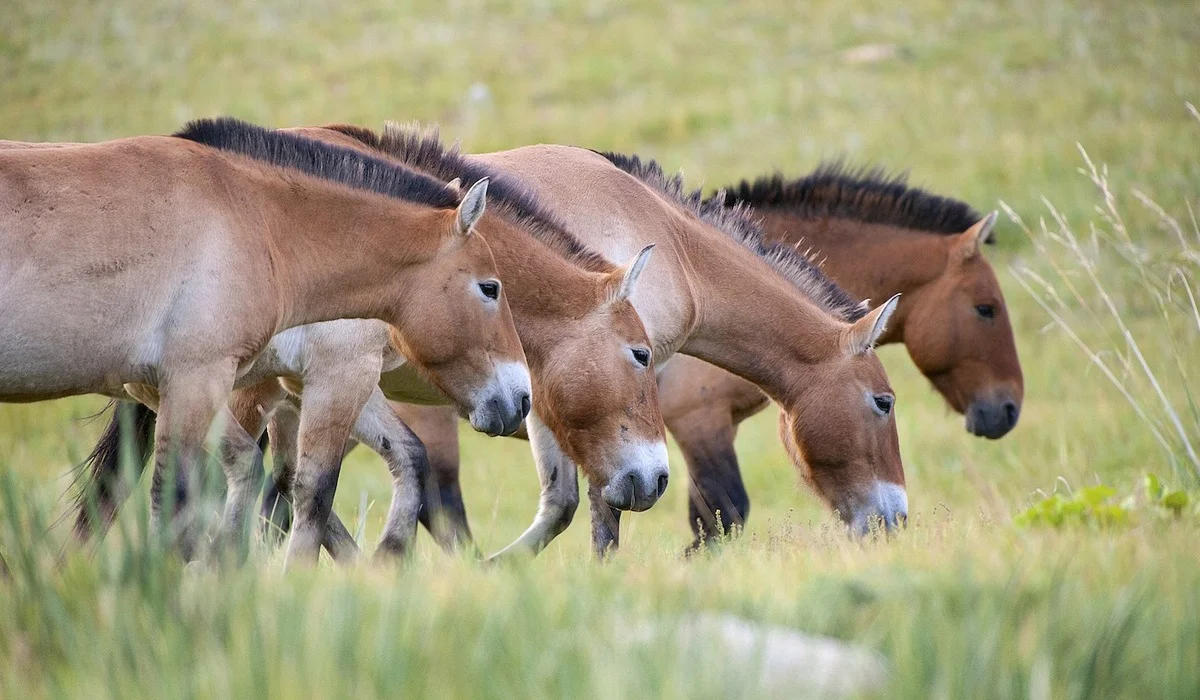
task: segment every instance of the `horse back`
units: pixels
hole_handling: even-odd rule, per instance
[[[196,342],[221,342],[224,329],[235,323],[237,298],[249,307],[265,296],[264,290],[242,288],[269,267],[260,241],[255,243],[244,224],[252,188],[238,188],[228,167],[201,146],[169,137],[138,137],[98,144],[0,150],[0,278],[0,396],[14,401],[31,386],[38,386],[36,398],[102,390],[114,382],[141,381],[154,384],[154,371],[175,335],[196,336]]]

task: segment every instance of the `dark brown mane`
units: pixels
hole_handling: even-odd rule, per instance
[[[934,194],[908,185],[906,173],[890,173],[878,166],[851,167],[841,161],[823,163],[811,174],[789,181],[780,173],[750,181],[744,181],[726,190],[726,205],[746,205],[757,208],[778,208],[803,218],[842,218],[866,223],[881,224],[940,234],[960,234],[984,217],[964,202]]]
[[[344,125],[334,125],[327,127],[345,134],[413,168],[433,174],[446,181],[459,177],[465,189],[484,177],[488,177],[488,207],[494,207],[503,216],[526,231],[563,258],[587,270],[605,272],[612,270],[614,265],[579,241],[551,214],[542,207],[530,191],[518,180],[462,156],[457,145],[445,147],[436,128],[423,129],[416,125],[404,126],[388,122],[381,134],[361,127]]]
[[[802,293],[830,314],[847,321],[853,321],[865,316],[865,311],[857,300],[827,277],[813,262],[790,246],[765,242],[763,229],[750,215],[749,207],[739,204],[727,204],[720,194],[707,200],[703,198],[700,190],[686,191],[681,174],[668,177],[656,160],[641,160],[638,156],[604,152],[598,152],[620,169],[632,175],[676,202],[709,225],[730,236],[761,258]]]
[[[229,117],[191,121],[173,136],[222,150],[233,152],[280,167],[296,169],[313,176],[351,187],[436,208],[456,208],[461,200],[460,194],[436,179],[349,148],[332,145],[286,132],[271,130]]]

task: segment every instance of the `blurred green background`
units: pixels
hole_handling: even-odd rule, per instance
[[[537,562],[487,572],[439,553],[425,539],[413,563],[394,571],[322,569],[281,578],[276,554],[238,573],[181,575],[169,561],[115,558],[162,570],[163,587],[131,592],[121,568],[74,560],[67,578],[50,574],[0,600],[0,689],[34,694],[285,694],[318,690],[356,694],[716,696],[757,692],[754,683],[715,662],[702,674],[660,645],[647,652],[611,632],[614,615],[679,617],[693,610],[724,610],[863,642],[883,652],[895,669],[893,691],[910,697],[1142,695],[1196,697],[1200,662],[1196,519],[1140,522],[1133,528],[1046,531],[1015,528],[1010,519],[1042,491],[1106,482],[1131,495],[1147,470],[1189,487],[1125,400],[1014,280],[1013,267],[1048,273],[1060,262],[1070,279],[1084,279],[1070,256],[1055,262],[1004,216],[991,256],[1011,308],[1027,381],[1020,427],[998,443],[971,438],[896,346],[881,351],[899,399],[898,415],[914,528],[891,544],[846,544],[817,501],[798,487],[766,411],[739,432],[738,448],[753,506],[747,536],[713,556],[685,563],[676,556],[688,540],[683,459],[672,451],[673,488],[650,513],[624,518],[623,551],[605,568],[590,562],[585,514]],[[1080,237],[1109,226],[1077,145],[1107,171],[1124,223],[1151,256],[1175,240],[1133,192],[1143,192],[1180,221],[1193,246],[1200,179],[1200,124],[1184,104],[1200,102],[1200,4],[1193,2],[779,2],[732,3],[548,2],[199,2],[192,0],[81,2],[7,0],[0,25],[0,139],[86,141],[172,131],[191,118],[230,114],[273,127],[348,122],[378,128],[384,120],[435,122],[470,152],[549,142],[640,153],[709,190],[777,170],[799,176],[831,156],[910,172],[911,182],[990,211],[1004,201],[1035,230],[1050,201]],[[10,559],[30,540],[31,522],[61,514],[71,466],[85,455],[101,426],[82,419],[103,407],[101,399],[83,398],[29,406],[0,406],[0,473],[25,505],[0,544]],[[537,488],[527,445],[463,432],[464,489],[476,537],[488,552],[515,538],[534,514]],[[1199,372],[1196,327],[1162,315],[1136,285],[1138,271],[1097,254],[1102,278],[1154,367],[1169,367],[1168,398],[1187,408]],[[388,481],[381,461],[359,449],[344,469],[336,508],[373,542],[386,509]],[[1072,301],[1076,330],[1094,347],[1120,347],[1120,328]],[[1152,388],[1133,371],[1120,373],[1132,394],[1154,403]],[[308,611],[289,634],[279,626],[298,608]],[[333,663],[321,636],[344,655]],[[264,648],[243,650],[247,634]]]

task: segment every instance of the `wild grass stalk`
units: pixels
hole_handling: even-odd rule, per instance
[[[1007,215],[1027,236],[1036,254],[1035,265],[1049,267],[1049,274],[1036,271],[1034,266],[1017,261],[1010,267],[1017,281],[1058,327],[1125,398],[1161,450],[1176,478],[1194,486],[1200,484],[1200,411],[1197,406],[1199,390],[1189,367],[1200,333],[1197,277],[1200,272],[1200,227],[1189,204],[1189,231],[1145,193],[1133,188],[1132,194],[1167,235],[1152,235],[1126,222],[1106,166],[1098,166],[1080,145],[1085,167],[1079,170],[1097,189],[1102,201],[1096,208],[1097,220],[1089,222],[1083,234],[1047,199],[1042,200],[1050,218],[1040,217],[1035,230],[1009,205],[1001,203]],[[1200,120],[1194,106],[1187,107]]]

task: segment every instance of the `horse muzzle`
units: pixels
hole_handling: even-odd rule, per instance
[[[1020,413],[1020,404],[1012,398],[1004,396],[994,398],[977,399],[969,405],[965,414],[965,427],[972,434],[990,439],[998,439],[1010,432],[1017,424]]]
[[[883,481],[877,481],[859,507],[851,513],[851,517],[845,520],[851,534],[856,537],[863,537],[870,533],[873,527],[882,527],[889,533],[897,530],[907,524],[908,510],[908,501],[905,486]]]
[[[606,503],[611,507],[619,510],[644,511],[654,505],[665,492],[669,479],[666,444],[661,441],[625,447],[622,461],[624,465],[609,481],[603,488],[601,493]]]
[[[473,428],[490,436],[512,435],[519,430],[523,421],[531,409],[531,384],[527,368],[521,363],[505,363],[497,368],[489,390],[476,402],[468,417]]]

